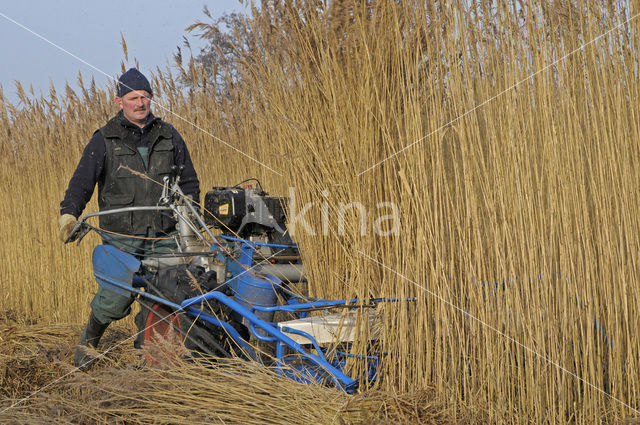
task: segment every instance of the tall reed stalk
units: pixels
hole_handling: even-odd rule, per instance
[[[271,2],[254,8],[248,25],[236,30],[249,34],[249,43],[237,65],[243,78],[223,97],[215,97],[215,83],[194,63],[179,72],[193,80],[195,89],[186,93],[177,88],[177,76],[158,68],[154,80],[161,101],[171,111],[213,134],[215,138],[155,106],[156,113],[172,122],[187,140],[204,188],[257,177],[271,193],[286,195],[293,186],[297,205],[313,204],[305,216],[313,232],[297,229],[313,294],[325,297],[417,297],[417,302],[384,304],[384,388],[404,391],[433,385],[455,405],[478,406],[495,422],[590,423],[638,415],[640,390],[638,329],[640,325],[638,283],[640,147],[637,19],[625,22],[637,12],[637,2],[574,1],[488,2],[448,1],[442,2],[337,0],[329,2]],[[0,108],[0,130],[3,134],[1,251],[6,285],[0,308],[15,308],[61,321],[77,321],[85,317],[93,287],[89,262],[90,243],[64,248],[55,240],[57,205],[89,134],[115,112],[110,93],[92,87],[36,100],[21,94],[22,110],[4,100]],[[384,236],[375,233],[373,225],[383,201],[400,207],[400,233]],[[359,201],[369,214],[364,235],[355,209],[345,217],[345,232],[338,232],[339,205]],[[219,142],[223,140],[258,161],[252,161]],[[322,229],[328,211],[328,234]]]

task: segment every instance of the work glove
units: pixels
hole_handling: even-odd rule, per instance
[[[59,225],[60,229],[59,232],[59,237],[62,242],[66,242],[67,239],[76,223],[77,219],[73,215],[69,214],[63,214],[59,219]]]

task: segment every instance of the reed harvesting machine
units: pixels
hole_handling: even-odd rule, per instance
[[[380,354],[376,341],[375,308],[379,303],[398,301],[393,299],[352,299],[330,300],[314,298],[305,295],[306,280],[299,247],[290,239],[286,224],[287,198],[270,197],[256,180],[258,187],[216,187],[206,193],[202,216],[180,189],[179,176],[165,177],[162,196],[157,206],[121,208],[84,215],[76,224],[66,242],[79,241],[91,230],[98,232],[106,242],[110,234],[87,223],[88,218],[108,214],[127,214],[143,209],[173,216],[177,223],[177,251],[168,253],[147,253],[143,256],[134,256],[106,243],[95,247],[93,254],[94,275],[99,285],[114,292],[135,297],[142,307],[136,321],[139,327],[138,345],[177,335],[191,353],[204,353],[218,357],[239,357],[272,365],[278,373],[301,382],[319,382],[333,384],[348,392],[353,392],[360,382],[348,373],[373,380],[377,379]],[[365,355],[351,354],[353,343],[364,341],[369,350]]]

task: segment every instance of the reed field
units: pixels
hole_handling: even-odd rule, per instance
[[[439,1],[275,1],[253,6],[249,21],[234,30],[244,38],[224,95],[216,94],[218,82],[193,62],[177,70],[156,68],[152,83],[156,92],[154,112],[174,125],[187,142],[204,191],[256,176],[272,195],[294,196],[297,207],[309,206],[304,217],[309,226],[296,226],[295,237],[301,246],[311,294],[322,297],[417,297],[416,302],[384,303],[383,380],[351,397],[329,388],[282,383],[268,371],[229,365],[238,375],[182,363],[161,372],[112,365],[89,374],[73,374],[0,417],[20,423],[51,413],[72,424],[84,402],[92,413],[86,423],[183,423],[187,401],[198,411],[219,402],[221,388],[249,389],[262,404],[248,403],[238,423],[273,422],[280,411],[290,423],[615,423],[640,421],[640,192],[640,16],[640,1],[515,1],[511,2]],[[54,88],[43,99],[30,95],[24,81],[18,106],[0,99],[0,213],[1,309],[36,322],[0,326],[1,361],[6,386],[11,359],[6,347],[28,337],[29,330],[71,347],[51,359],[35,382],[46,384],[71,369],[70,353],[87,316],[96,285],[89,263],[96,236],[87,237],[80,245],[65,246],[57,240],[59,207],[66,185],[90,136],[116,112],[113,87],[105,89],[78,76],[82,90]],[[133,376],[144,385],[142,399],[158,407],[156,421],[127,385],[121,394],[115,390]],[[0,409],[38,387],[4,390]],[[218,416],[194,416],[196,422],[235,421],[222,407]],[[364,207],[341,216],[340,208],[355,201]],[[387,218],[392,204],[399,208],[398,222]],[[205,21],[191,28],[198,33],[212,29]],[[123,339],[131,330],[130,322],[124,321]],[[232,392],[229,401],[246,400]],[[97,210],[95,198],[85,212]]]

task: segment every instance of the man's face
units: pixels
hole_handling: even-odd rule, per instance
[[[150,106],[151,96],[146,90],[134,90],[121,97],[117,97],[114,99],[123,112],[124,116],[130,121],[138,126],[143,127],[150,112]]]

